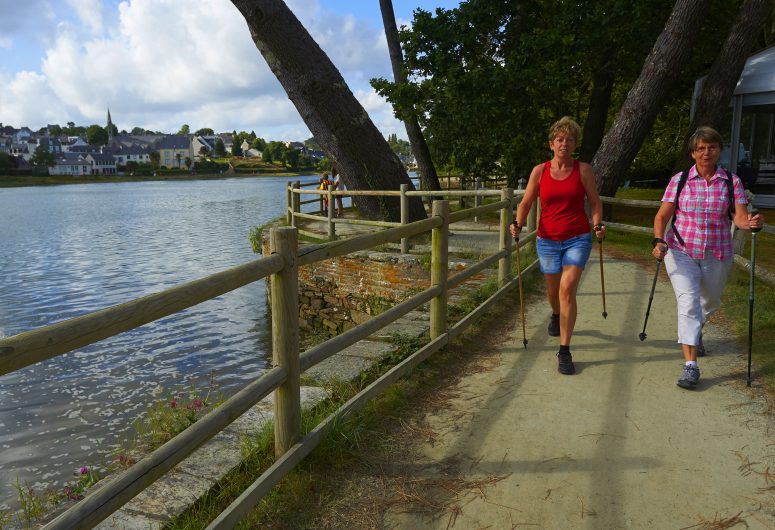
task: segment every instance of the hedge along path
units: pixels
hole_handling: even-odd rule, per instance
[[[516,528],[524,525],[547,528],[729,528],[744,521],[750,528],[775,528],[775,455],[771,406],[760,388],[745,389],[745,342],[711,321],[703,334],[709,356],[699,359],[703,377],[696,392],[682,390],[675,384],[682,370],[682,357],[676,341],[676,311],[673,291],[664,273],[657,282],[647,340],[638,339],[654,271],[652,262],[645,266],[606,255],[607,320],[600,316],[599,264],[590,259],[578,292],[579,313],[571,346],[578,374],[566,377],[556,372],[558,339],[547,336],[548,304],[543,300],[533,301],[529,309],[528,348],[523,349],[521,324],[516,317],[493,349],[488,370],[470,370],[449,392],[448,404],[425,414],[420,422],[429,434],[416,438],[417,458],[396,467],[412,471],[412,498],[426,498],[426,503],[391,503],[386,507],[385,528]],[[450,478],[462,487],[450,489]]]

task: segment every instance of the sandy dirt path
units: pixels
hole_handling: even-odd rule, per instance
[[[708,356],[700,360],[702,379],[697,391],[685,391],[676,386],[683,362],[675,341],[676,313],[673,291],[664,277],[658,282],[644,343],[639,340],[654,271],[625,260],[605,258],[607,319],[603,319],[596,248],[579,289],[579,315],[571,347],[578,374],[564,377],[556,371],[557,338],[547,337],[548,305],[542,300],[531,304],[527,320],[528,349],[522,348],[522,326],[517,320],[490,354],[494,360],[487,368],[461,377],[447,406],[428,414],[423,420],[437,434],[419,442],[419,460],[411,464],[410,476],[418,480],[466,480],[470,487],[450,491],[446,509],[426,516],[394,506],[385,520],[387,528],[422,529],[482,529],[539,528],[644,529],[717,528],[775,528],[775,442],[770,405],[759,390],[745,387],[746,346],[714,324],[706,327],[705,339]]]

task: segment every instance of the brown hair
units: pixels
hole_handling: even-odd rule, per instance
[[[719,132],[708,126],[699,126],[688,139],[688,147],[690,154],[696,148],[700,141],[710,144],[716,144],[721,148],[723,144],[723,139]]]
[[[553,141],[558,134],[562,133],[575,138],[578,143],[580,137],[581,129],[578,123],[569,116],[565,116],[553,124],[549,129],[548,140]]]

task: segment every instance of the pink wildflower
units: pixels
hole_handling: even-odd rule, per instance
[[[173,398],[170,402],[169,404],[170,408],[174,409],[177,407],[177,403],[176,399]]]
[[[86,466],[84,466],[79,469],[79,473],[82,475],[85,475],[89,473],[89,468]]]

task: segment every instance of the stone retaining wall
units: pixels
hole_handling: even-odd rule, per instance
[[[332,336],[366,321],[383,307],[403,300],[430,286],[430,272],[424,267],[419,256],[374,252],[362,252],[319,262],[299,268],[300,300],[300,326],[304,329],[324,329]]]

